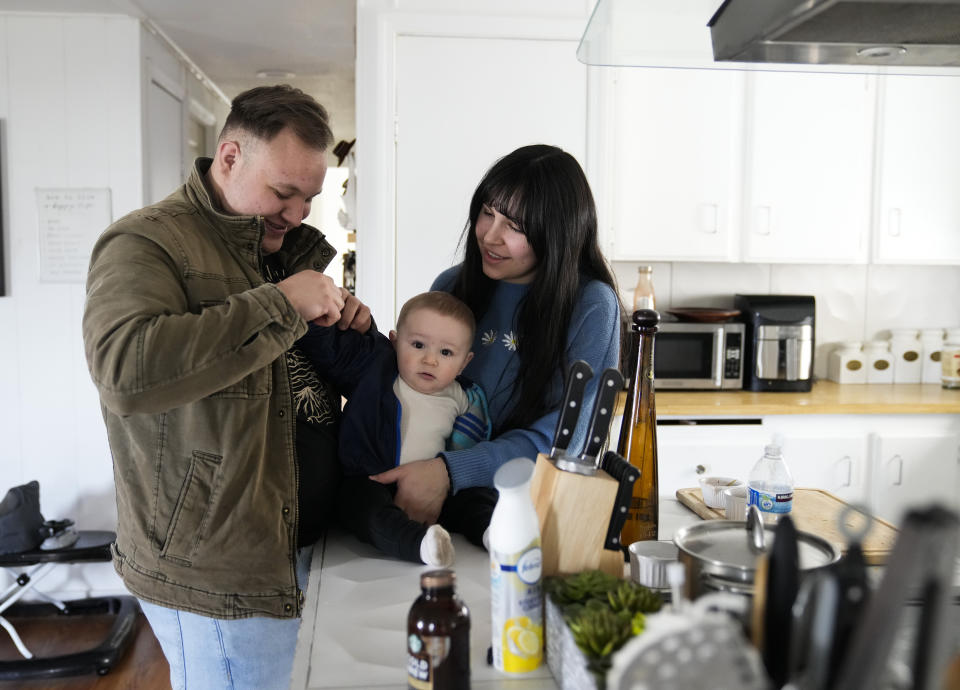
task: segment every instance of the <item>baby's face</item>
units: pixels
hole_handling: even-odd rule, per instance
[[[437,393],[455,380],[473,356],[471,350],[471,334],[469,328],[458,320],[422,307],[408,314],[398,332],[391,330],[390,337],[396,350],[399,375],[407,384],[420,393],[429,394]]]

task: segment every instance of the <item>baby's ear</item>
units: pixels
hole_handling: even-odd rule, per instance
[[[394,329],[389,332],[389,339],[394,346],[394,348],[396,348],[397,338],[397,333]]]
[[[472,359],[474,355],[475,354],[471,351],[472,352],[468,352],[466,356],[460,371],[461,374],[467,365]]]

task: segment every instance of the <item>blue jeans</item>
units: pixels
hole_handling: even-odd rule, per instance
[[[300,619],[251,618],[224,620],[164,607],[140,600],[141,607],[160,644],[170,668],[170,679],[173,690],[260,690],[287,689],[289,685]],[[313,547],[300,549],[297,565],[297,578],[300,589],[306,590]]]

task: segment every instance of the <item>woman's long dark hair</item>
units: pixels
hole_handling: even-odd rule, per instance
[[[515,405],[496,432],[526,427],[558,404],[561,391],[551,389],[551,382],[559,368],[565,375],[568,365],[565,355],[568,328],[581,286],[592,279],[607,283],[618,296],[615,278],[599,248],[595,203],[583,170],[571,155],[556,147],[545,145],[533,145],[520,148],[497,161],[481,180],[471,199],[468,221],[461,242],[465,247],[463,265],[452,292],[471,307],[478,320],[486,313],[497,282],[484,275],[481,255],[475,234],[476,222],[484,204],[509,217],[526,237],[537,259],[536,272],[528,293],[519,307],[515,323],[520,363],[514,394]],[[626,342],[624,312],[621,304],[621,344]]]

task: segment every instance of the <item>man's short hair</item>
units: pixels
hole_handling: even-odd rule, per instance
[[[399,330],[409,315],[415,311],[422,309],[428,309],[442,315],[451,317],[468,327],[470,334],[470,341],[472,345],[476,329],[475,317],[471,309],[461,300],[449,293],[441,291],[432,291],[419,294],[407,300],[401,309],[397,322],[397,330]]]
[[[268,142],[288,126],[306,145],[321,151],[327,150],[334,140],[326,109],[312,97],[297,88],[284,84],[256,87],[243,92],[233,99],[230,111],[220,135],[220,139],[237,131],[242,131]]]

